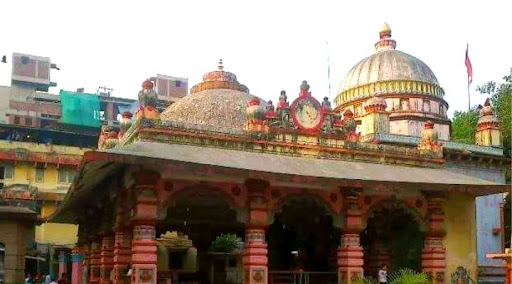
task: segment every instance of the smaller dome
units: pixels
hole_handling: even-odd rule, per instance
[[[480,110],[480,114],[481,118],[483,116],[493,115],[493,111],[491,105],[490,100],[491,99],[487,98],[484,104],[484,107]]]
[[[387,104],[385,99],[380,97],[372,97],[366,101],[365,104],[364,109],[365,107],[366,112],[377,111],[385,111]]]
[[[145,90],[149,90],[153,89],[154,85],[152,81],[148,79],[146,79],[142,84],[142,88]]]
[[[206,126],[211,127],[223,132],[240,131],[245,131],[247,119],[247,108],[250,104],[257,105],[259,100],[258,110],[258,114],[263,113],[267,106],[266,102],[250,94],[248,88],[237,81],[237,77],[232,73],[223,71],[222,59],[219,63],[218,71],[209,72],[203,76],[203,81],[192,87],[191,94],[170,105],[160,116],[162,120]]]

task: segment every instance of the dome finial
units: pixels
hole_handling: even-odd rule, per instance
[[[389,25],[385,22],[384,23],[379,32],[379,37],[380,39],[375,45],[377,52],[392,50],[396,49],[396,41],[391,38],[391,29]]]
[[[379,32],[380,33],[388,32],[391,33],[391,29],[389,25],[385,22],[384,22]]]
[[[221,58],[219,61],[218,69],[221,71],[224,69],[223,64],[223,62]]]

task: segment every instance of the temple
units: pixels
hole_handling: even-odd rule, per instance
[[[443,98],[444,93],[432,72],[423,62],[396,49],[387,24],[381,31],[376,53],[354,67],[344,81],[333,108],[328,98],[318,99],[307,81],[302,82],[293,96],[281,91],[276,104],[258,98],[219,62],[218,70],[205,74],[202,82],[191,88],[191,94],[179,100],[160,113],[155,107],[155,95],[151,81],[145,81],[139,96],[139,109],[134,113],[123,114],[119,133],[108,127],[102,128],[97,151],[86,152],[64,202],[50,220],[56,222],[79,224],[78,241],[72,255],[72,283],[277,283],[292,283],[300,276],[312,283],[350,283],[365,275],[375,277],[379,265],[386,264],[393,270],[408,268],[429,273],[433,283],[449,283],[451,275],[463,267],[476,280],[479,266],[477,243],[477,198],[481,196],[498,196],[510,189],[503,181],[503,172],[508,163],[503,158],[499,133],[495,133],[497,122],[489,107],[482,111],[477,133],[479,146],[449,142],[449,121],[446,116],[447,105]]]

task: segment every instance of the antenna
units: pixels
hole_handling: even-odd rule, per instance
[[[109,97],[111,94],[113,90],[113,88],[110,88],[106,86],[99,86],[97,90],[97,92],[101,95]],[[101,89],[101,93],[100,91]]]
[[[329,51],[329,45],[328,41],[326,41],[327,53],[327,74],[328,84],[329,98],[331,98],[331,89],[330,72],[330,68]]]

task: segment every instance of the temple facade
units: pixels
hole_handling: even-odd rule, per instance
[[[478,275],[476,201],[478,197],[507,192],[508,186],[503,183],[503,173],[506,166],[498,136],[491,134],[496,124],[484,124],[492,114],[488,109],[483,112],[478,131],[480,145],[468,145],[447,141],[449,127],[443,93],[430,69],[421,67],[414,76],[391,84],[380,78],[360,86],[346,81],[333,109],[328,98],[318,100],[305,80],[291,99],[283,90],[275,104],[252,95],[233,73],[227,72],[220,61],[218,70],[205,74],[202,82],[193,87],[190,94],[160,113],[155,107],[156,95],[151,81],[145,80],[139,93],[139,107],[136,113],[123,116],[119,132],[104,126],[98,142],[98,151],[86,152],[79,168],[79,172],[64,201],[49,221],[78,224],[78,241],[72,255],[72,283],[293,283],[299,279],[313,283],[350,283],[364,276],[375,276],[379,266],[386,263],[391,271],[406,268],[427,272],[433,283],[447,283],[462,268],[475,280]],[[396,98],[408,97],[392,92],[381,96],[363,92],[375,89],[410,85],[421,101],[444,110],[425,117],[425,108],[412,112],[393,108]],[[419,68],[422,63],[396,51],[389,30],[383,30],[378,45],[378,57],[398,56]],[[408,120],[422,123],[417,136],[397,126]],[[404,63],[391,68],[406,68]]]

